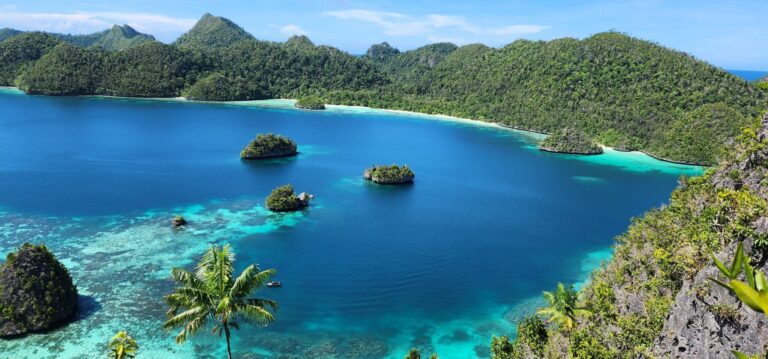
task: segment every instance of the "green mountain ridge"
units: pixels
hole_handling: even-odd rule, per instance
[[[147,42],[156,41],[153,36],[141,33],[137,31],[128,25],[115,25],[110,29],[90,34],[77,35],[53,33],[49,33],[51,36],[80,47],[89,48],[87,47],[100,48],[109,51],[116,51],[140,45]],[[27,32],[13,29],[6,28],[0,30],[0,42],[12,37],[31,32]]]
[[[104,32],[91,46],[113,51],[121,50],[137,46],[149,42],[157,41],[153,36],[140,33],[128,25],[115,25],[109,30]]]
[[[22,31],[9,28],[3,28],[1,29],[0,30],[0,42],[1,42],[8,38],[18,35],[22,33]]]
[[[715,164],[720,148],[765,107],[768,101],[764,93],[740,78],[683,53],[615,32],[605,32],[580,40],[569,38],[547,41],[520,40],[498,49],[476,44],[436,52],[427,47],[401,53],[373,62],[394,81],[392,86],[355,94],[340,93],[329,96],[332,102],[442,114],[490,121],[517,128],[549,133],[567,126],[577,127],[604,145],[627,150],[641,150],[659,158],[697,164]],[[705,111],[698,111],[702,106],[719,104],[731,108],[736,116],[721,118],[727,123],[718,125],[718,131],[710,131],[697,122],[712,123]],[[694,136],[682,136],[681,131],[690,131]],[[718,150],[714,151],[707,143],[714,143]]]
[[[240,41],[254,40],[254,37],[232,21],[223,17],[219,17],[206,13],[188,32],[184,34],[175,41],[174,45],[189,47],[219,48],[229,46]]]

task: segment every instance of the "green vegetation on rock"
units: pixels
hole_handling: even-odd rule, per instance
[[[240,153],[240,157],[247,160],[294,156],[298,154],[296,142],[287,137],[270,133],[268,134],[258,134],[255,139],[250,142]]]
[[[583,132],[573,128],[567,127],[556,131],[541,142],[538,147],[542,151],[575,154],[599,154],[603,153],[603,149]]]
[[[8,254],[5,262],[0,267],[0,337],[18,335],[32,332],[49,330],[65,321],[75,313],[78,305],[78,295],[77,290],[68,271],[44,245],[34,245],[26,243],[15,252]]]
[[[394,164],[389,166],[376,165],[365,170],[363,177],[367,180],[380,184],[397,184],[412,183],[414,179],[415,175],[407,165],[399,166]]]
[[[768,93],[768,76],[765,77],[760,79],[756,82],[756,87],[761,90]]]
[[[572,317],[573,326],[547,326],[547,333],[532,341],[520,331],[525,327],[519,326],[518,339],[506,346],[494,338],[492,347],[504,352],[499,358],[540,348],[543,357],[612,358],[667,357],[684,345],[675,335],[681,335],[673,329],[667,338],[661,328],[693,320],[696,312],[670,312],[674,305],[683,305],[699,297],[714,298],[701,305],[710,316],[707,306],[718,304],[712,301],[723,296],[708,297],[709,289],[693,284],[712,268],[710,255],[736,246],[739,242],[748,241],[759,254],[768,252],[768,234],[765,230],[768,184],[764,179],[768,176],[768,116],[762,130],[746,129],[739,137],[737,148],[724,154],[720,166],[697,178],[681,178],[679,187],[672,193],[670,203],[662,208],[654,209],[634,220],[626,232],[617,237],[612,260],[593,273],[590,280],[581,291],[576,305],[591,312],[587,318]],[[686,353],[706,353],[717,346],[727,345],[724,338],[706,330],[694,333],[703,346],[696,348],[692,338],[688,338]],[[761,323],[750,327],[745,326],[737,332],[743,333],[748,327],[752,336],[761,332]],[[730,316],[734,314],[722,304],[714,310],[722,315]],[[742,343],[756,346],[762,345],[758,343]],[[668,321],[668,316],[680,316]],[[690,288],[681,294],[682,287]]]
[[[298,108],[312,110],[322,110],[326,108],[323,99],[317,96],[303,96],[298,99],[295,105]]]
[[[287,212],[299,210],[307,207],[313,196],[305,192],[297,195],[295,193],[292,185],[288,184],[275,188],[266,199],[265,204],[267,209],[274,212]]]

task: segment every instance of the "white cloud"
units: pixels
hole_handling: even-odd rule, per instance
[[[176,18],[163,15],[146,13],[112,12],[88,12],[56,13],[9,11],[2,11],[0,15],[0,22],[5,27],[10,27],[25,30],[36,30],[53,32],[76,33],[88,33],[103,30],[114,24],[127,24],[142,32],[160,35],[176,35],[191,28],[195,23],[195,19]]]
[[[294,24],[290,24],[283,26],[279,27],[280,32],[285,35],[289,36],[300,35],[309,35],[307,34],[309,33],[299,26]]]
[[[537,33],[546,30],[548,26],[519,24],[496,27],[485,27],[474,25],[462,17],[438,14],[431,14],[419,17],[415,17],[393,12],[382,12],[358,9],[330,11],[322,13],[324,15],[346,20],[357,20],[372,23],[382,28],[385,34],[393,36],[425,36],[429,38],[443,38],[442,32],[448,32],[481,36],[511,37]]]

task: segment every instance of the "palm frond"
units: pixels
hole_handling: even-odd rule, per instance
[[[256,289],[264,287],[276,273],[275,269],[270,269],[262,271],[255,265],[251,265],[246,268],[235,281],[230,291],[229,296],[236,299],[247,297],[249,295]]]
[[[190,322],[196,320],[201,317],[205,317],[210,316],[210,312],[203,307],[195,307],[182,312],[175,315],[169,318],[164,322],[163,327],[168,329],[177,327],[186,326]]]
[[[245,305],[237,307],[236,315],[244,319],[249,322],[260,325],[266,325],[274,321],[274,316],[268,311],[261,306],[249,305]]]
[[[230,250],[230,245],[225,245],[220,249],[216,246],[212,246],[204,255],[197,268],[196,275],[200,281],[204,282],[206,286],[219,295],[223,295],[227,291],[231,284],[233,269],[234,254]]]
[[[276,301],[268,299],[258,298],[252,298],[242,301],[245,303],[249,305],[258,306],[264,308],[269,308],[275,311],[279,309],[279,305]]]

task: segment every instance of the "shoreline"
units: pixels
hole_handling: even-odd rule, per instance
[[[346,113],[375,112],[406,116],[432,120],[439,120],[485,127],[489,127],[506,130],[540,141],[549,136],[545,133],[529,129],[520,128],[495,122],[464,118],[440,114],[428,114],[419,112],[352,105],[342,105],[326,104],[326,110],[308,110],[295,107],[296,99],[277,99],[230,101],[210,101],[190,100],[184,97],[142,97],[95,95],[82,95],[78,96],[52,96],[56,97],[81,97],[90,98],[162,101],[197,104],[210,104],[261,107],[265,108],[288,109],[303,111],[321,112],[325,111]],[[644,151],[624,151],[602,145],[604,152],[600,154],[578,154],[548,151],[544,152],[578,156],[595,157],[606,154],[606,152],[614,151],[629,154],[641,154],[663,163],[699,168],[703,170],[709,167],[701,164],[689,163],[661,158]],[[27,94],[16,87],[10,86],[0,86],[0,90],[5,89],[23,94]],[[31,95],[35,96],[47,96],[45,95]]]

